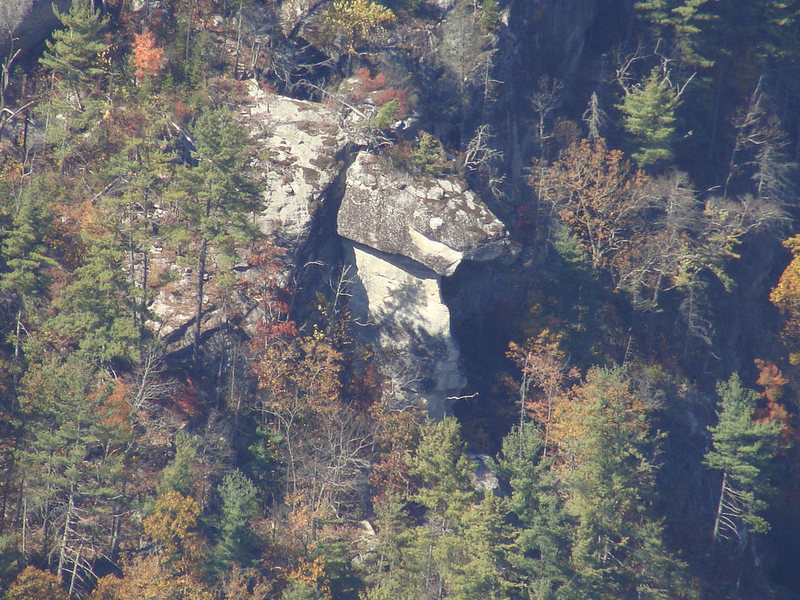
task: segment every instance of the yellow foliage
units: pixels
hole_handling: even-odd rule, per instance
[[[173,491],[165,494],[157,500],[153,513],[145,519],[143,524],[145,532],[154,542],[162,547],[163,555],[167,562],[173,563],[177,561],[192,563],[198,560],[202,552],[202,545],[200,536],[196,531],[201,510],[198,504],[193,498],[184,496],[178,492]]]
[[[222,600],[259,600],[276,597],[273,582],[269,581],[256,569],[245,569],[234,563],[225,574],[223,580],[217,584],[221,588]]]
[[[93,592],[88,596],[88,600],[121,600],[118,591],[120,587],[120,579],[113,575],[108,575],[99,579]]]
[[[329,592],[329,585],[325,569],[325,562],[323,557],[319,556],[310,561],[304,559],[288,576],[288,581],[295,581],[325,593]]]
[[[323,23],[332,37],[342,39],[343,50],[350,54],[354,54],[359,46],[385,31],[385,26],[397,21],[396,15],[388,8],[370,0],[336,0],[325,13],[323,17]]]
[[[124,569],[124,578],[120,580],[115,579],[116,589],[108,596],[101,596],[96,599],[92,596],[89,600],[212,600],[213,594],[193,573],[176,574],[169,569],[164,568],[157,556],[146,556],[138,559]],[[111,579],[107,577],[102,579],[98,585],[98,589],[108,589],[111,593],[111,585],[106,585],[105,580]]]
[[[331,417],[338,413],[341,388],[340,377],[342,356],[325,337],[311,335],[301,338],[296,338],[287,344],[274,344],[263,351],[254,368],[259,388],[267,392],[265,409],[280,419],[310,426],[317,420]]]
[[[68,600],[68,593],[60,587],[59,580],[56,576],[44,571],[29,566],[19,574],[15,580],[8,589],[5,596],[5,600]]]
[[[770,294],[770,300],[779,310],[784,320],[784,326],[782,336],[790,352],[790,361],[793,365],[798,363],[796,350],[800,339],[800,234],[785,241],[783,245],[793,253],[794,257],[782,274],[777,284]]]

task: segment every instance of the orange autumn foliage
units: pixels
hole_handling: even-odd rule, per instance
[[[339,412],[341,385],[339,378],[342,368],[342,354],[323,336],[317,333],[282,344],[276,344],[264,350],[257,360],[253,368],[259,388],[268,392],[264,401],[265,409],[278,418],[309,426],[320,418],[329,418]]]
[[[794,444],[800,437],[792,424],[795,417],[788,410],[784,402],[779,402],[784,393],[784,388],[789,382],[782,374],[780,370],[773,362],[755,358],[756,367],[760,370],[756,383],[763,388],[762,397],[767,403],[755,410],[754,417],[759,421],[770,421],[780,423],[782,427],[780,438],[780,444],[785,448]]]
[[[528,339],[523,346],[511,341],[506,356],[514,361],[523,375],[520,385],[520,402],[530,418],[544,426],[544,446],[547,451],[549,434],[549,426],[552,416],[556,397],[563,394],[563,385],[567,379],[575,379],[579,377],[578,369],[569,367],[566,353],[560,348],[561,336],[553,334],[546,328],[537,337]]]
[[[643,172],[635,170],[620,150],[608,149],[603,139],[593,141],[585,139],[572,145],[562,152],[560,159],[551,166],[541,191],[556,207],[559,217],[572,231],[585,249],[595,269],[607,268],[620,259],[619,254],[628,251],[634,242],[632,238],[646,207],[644,185],[649,181]]]
[[[151,31],[147,30],[141,34],[136,34],[132,48],[133,52],[132,62],[136,69],[136,78],[141,81],[145,77],[152,76],[159,72],[163,63],[164,55],[163,49],[155,47],[155,37]]]
[[[124,568],[124,578],[119,579],[111,575],[101,578],[89,600],[212,600],[213,594],[193,573],[177,574],[163,564],[158,556],[151,555],[136,559]]]
[[[188,377],[186,382],[178,387],[173,394],[174,405],[179,411],[181,415],[189,419],[195,417],[199,412],[201,403],[200,396],[200,388]]]
[[[756,384],[764,388],[762,396],[771,402],[775,402],[783,396],[784,388],[789,382],[774,363],[760,359],[755,359],[754,362],[759,371],[759,375],[756,381]]]
[[[369,410],[375,426],[374,439],[376,443],[376,459],[370,472],[370,482],[375,489],[375,498],[383,498],[388,493],[404,493],[412,484],[407,457],[419,440],[419,425],[424,415],[413,407],[400,410],[393,409],[382,402],[371,405]]]
[[[99,410],[99,414],[102,424],[106,427],[115,429],[121,434],[125,436],[132,434],[130,407],[128,400],[128,395],[130,392],[130,385],[118,378],[115,380],[113,390]]]

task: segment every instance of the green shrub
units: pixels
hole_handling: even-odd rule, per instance
[[[481,24],[486,28],[490,30],[495,29],[499,23],[500,11],[497,0],[483,0],[482,5],[482,9]]]
[[[423,172],[432,175],[437,173],[441,168],[442,148],[440,142],[432,135],[424,131],[421,131],[417,147],[412,152],[412,158],[417,168]]]
[[[384,130],[390,127],[397,119],[400,111],[400,106],[396,98],[388,101],[380,107],[379,111],[371,121],[371,124],[377,129]]]

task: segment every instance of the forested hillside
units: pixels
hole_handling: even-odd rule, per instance
[[[800,226],[800,2],[780,0],[77,0],[0,0],[0,598],[7,600],[443,600],[739,600],[800,598]]]

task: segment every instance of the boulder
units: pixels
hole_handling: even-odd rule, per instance
[[[261,165],[265,177],[263,210],[257,217],[257,222],[264,233],[276,235],[284,246],[295,246],[304,242],[309,234],[312,218],[322,204],[324,195],[345,166],[343,159],[351,138],[337,125],[337,116],[323,104],[298,100],[262,91],[255,82],[250,82],[251,103],[243,108],[243,114],[255,138],[266,155]]]
[[[478,491],[484,494],[492,494],[498,496],[504,495],[497,472],[497,466],[493,458],[486,454],[477,454],[469,453],[468,455],[475,465],[475,473],[472,482],[474,488]]]
[[[240,117],[249,127],[262,152],[257,164],[263,175],[263,204],[255,222],[283,250],[284,280],[298,280],[298,294],[313,294],[328,284],[327,272],[343,259],[349,284],[350,308],[366,341],[373,346],[378,365],[391,385],[389,393],[398,404],[422,404],[434,418],[442,416],[466,384],[459,346],[452,334],[450,310],[442,300],[441,279],[452,275],[462,261],[487,261],[505,252],[508,239],[503,225],[467,186],[456,178],[415,175],[395,167],[388,159],[355,149],[357,133],[345,131],[335,113],[323,104],[293,99],[266,92],[250,82],[250,101],[239,107]],[[191,265],[178,265],[171,253],[153,248],[151,263],[155,279],[169,282],[155,289],[151,310],[156,318],[151,325],[174,351],[189,345],[194,316],[196,275]],[[203,334],[206,338],[233,320],[246,330],[255,320],[255,302],[238,291],[219,289],[212,247],[209,259],[209,278],[205,286]],[[241,277],[250,278],[258,274],[243,261],[235,267]],[[301,297],[296,303],[300,308],[306,304]],[[318,271],[323,279],[312,279]]]
[[[347,185],[338,216],[338,232],[342,237],[382,252],[407,257],[423,265],[439,275],[451,276],[462,260],[489,260],[500,255],[508,244],[504,226],[472,191],[468,190],[463,183],[453,178],[438,178],[430,176],[415,176],[395,168],[385,159],[362,151],[347,172]]]

